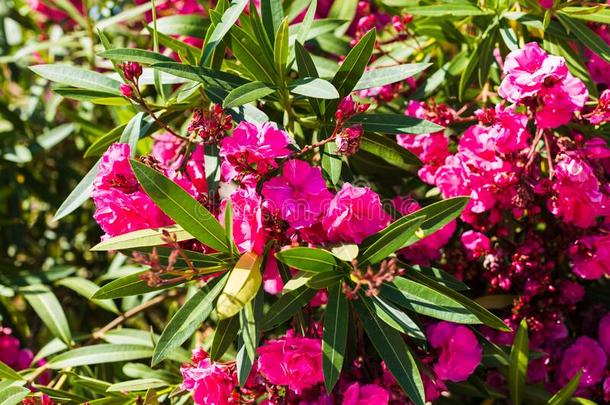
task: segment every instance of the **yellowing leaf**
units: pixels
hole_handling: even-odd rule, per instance
[[[261,257],[253,253],[245,253],[238,261],[230,274],[223,291],[219,297],[216,306],[217,313],[220,319],[228,318],[237,314],[248,302],[254,298],[262,282],[262,278],[260,270],[261,262]]]

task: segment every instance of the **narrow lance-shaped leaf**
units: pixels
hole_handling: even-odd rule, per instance
[[[511,349],[508,376],[508,383],[511,400],[513,405],[520,405],[523,400],[526,387],[526,379],[528,364],[529,348],[529,344],[527,323],[525,319],[523,319],[520,324]]]
[[[339,94],[332,84],[325,80],[318,78],[307,77],[299,79],[292,82],[288,87],[291,93],[319,99],[334,99],[339,98]]]
[[[204,244],[222,252],[229,252],[227,238],[223,228],[212,214],[181,187],[157,171],[137,161],[131,161],[131,166],[136,177],[144,190],[161,209],[186,231]]]
[[[155,246],[164,244],[164,233],[166,232],[175,236],[178,242],[193,239],[193,236],[178,225],[171,226],[139,230],[123,234],[104,240],[90,249],[93,251],[106,251],[113,250],[130,249],[142,247]]]
[[[237,335],[240,325],[240,320],[238,315],[232,317],[220,320],[216,328],[210,351],[210,356],[212,360],[218,360],[225,353]]]
[[[420,134],[436,132],[445,129],[441,126],[426,120],[408,116],[395,114],[376,113],[374,114],[359,114],[353,117],[349,122],[353,124],[361,124],[365,132],[378,132],[383,134],[394,135],[403,133]]]
[[[571,398],[578,386],[582,376],[582,370],[581,370],[575,374],[566,385],[565,385],[548,400],[547,403],[549,405],[563,405],[567,403]]]
[[[17,381],[23,380],[24,378],[14,370],[3,362],[0,361],[0,379],[5,379]]]
[[[226,10],[222,16],[220,23],[213,26],[213,31],[206,42],[201,55],[200,65],[206,65],[215,48],[228,32],[238,19],[240,15],[248,3],[248,0],[233,0],[230,7]]]
[[[69,345],[73,342],[68,322],[61,305],[51,290],[45,285],[39,284],[25,287],[20,290],[26,300],[32,307],[36,313],[51,332],[55,336],[60,339],[65,343]]]
[[[305,287],[302,287],[292,291],[282,294],[279,300],[272,305],[263,319],[261,327],[263,331],[268,330],[292,318],[297,311],[311,300],[318,290]]]
[[[210,314],[213,308],[213,302],[222,290],[226,282],[227,276],[213,280],[208,285],[212,288],[205,288],[199,291],[194,295],[176,312],[163,331],[155,348],[152,358],[152,366],[156,365],[169,355],[174,349],[178,347],[196,331]]]
[[[114,94],[119,96],[121,95],[120,86],[120,82],[96,72],[87,70],[73,66],[64,64],[46,64],[31,66],[30,69],[34,72],[48,80],[66,85],[85,89],[96,90]]]
[[[377,87],[402,81],[421,72],[433,64],[430,63],[416,63],[412,64],[403,64],[395,66],[386,67],[365,71],[353,89],[355,91]]]
[[[87,173],[60,206],[54,215],[53,220],[57,221],[63,218],[73,212],[83,204],[90,197],[93,186],[93,182],[99,171],[101,160],[100,158]]]
[[[137,345],[115,344],[101,344],[93,346],[84,346],[61,354],[51,359],[48,364],[51,369],[60,369],[70,367],[87,366],[106,363],[122,362],[147,358],[152,355],[152,351],[150,347]]]
[[[425,401],[425,397],[423,383],[415,361],[400,333],[384,323],[380,321],[373,308],[370,297],[360,294],[358,299],[351,301],[358,315],[366,333],[375,348],[398,383],[403,389],[414,403],[419,405],[423,405]]]
[[[415,233],[426,219],[426,215],[417,217],[411,217],[409,221],[395,221],[383,230],[365,239],[362,243],[358,262],[364,264],[368,263],[375,264],[386,258],[391,254],[400,249]]]
[[[276,258],[287,265],[296,269],[308,272],[323,272],[332,271],[337,268],[337,263],[335,257],[329,252],[323,249],[304,247],[296,247],[281,251],[276,254]]]
[[[249,376],[256,357],[256,349],[258,345],[258,329],[257,320],[260,320],[262,316],[263,296],[263,291],[259,290],[255,299],[244,306],[239,315],[239,320],[241,328],[240,345],[237,356],[238,380],[242,387],[246,382]]]
[[[176,62],[168,56],[155,52],[143,49],[129,48],[114,48],[98,53],[98,56],[115,61],[123,62],[124,61],[136,62],[144,64],[153,64],[159,62]]]
[[[224,100],[223,105],[224,108],[231,108],[241,106],[241,105],[256,101],[276,91],[274,88],[263,82],[255,81],[243,85],[231,91]]]
[[[341,97],[347,96],[354,88],[364,72],[372,53],[376,38],[376,31],[373,29],[362,37],[356,46],[349,52],[341,66],[333,78],[332,83],[337,89]]]
[[[229,274],[227,282],[216,304],[216,311],[220,319],[228,318],[235,315],[250,301],[254,298],[260,287],[262,282],[262,277],[260,269],[261,263],[261,257],[253,253],[249,252],[243,254]]]
[[[323,361],[323,370],[325,386],[327,392],[331,392],[339,378],[343,364],[347,339],[348,323],[349,317],[348,304],[342,289],[342,281],[336,282],[328,288],[328,301],[326,309],[326,316],[324,322],[324,327],[322,343]]]

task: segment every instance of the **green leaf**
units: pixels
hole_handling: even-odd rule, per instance
[[[244,386],[249,376],[256,357],[256,350],[258,346],[258,322],[262,317],[264,294],[260,289],[255,299],[247,304],[239,315],[241,330],[241,334],[240,345],[236,359],[238,372],[238,380],[241,386]]]
[[[228,318],[235,315],[251,300],[255,297],[262,283],[262,277],[260,269],[261,265],[261,257],[253,253],[249,252],[242,255],[229,274],[226,284],[216,304],[216,311],[220,319]]]
[[[451,289],[458,291],[465,291],[470,289],[467,285],[450,274],[441,269],[426,266],[416,265],[414,266],[410,266],[410,269],[418,272],[424,275],[429,278],[433,281]]]
[[[63,218],[73,212],[83,204],[90,197],[93,186],[93,182],[98,173],[101,160],[98,160],[92,168],[88,172],[62,203],[53,217],[53,221],[57,221]]]
[[[372,29],[366,34],[359,41],[348,54],[333,78],[332,83],[339,93],[341,97],[347,96],[354,88],[362,76],[368,63],[375,45],[376,35],[376,30]]]
[[[310,275],[311,277],[306,278],[305,283],[309,288],[320,289],[327,288],[345,277],[345,274],[341,272],[325,272],[321,273],[304,273]]]
[[[104,240],[90,249],[93,251],[103,251],[127,249],[161,245],[165,243],[163,239],[165,231],[176,236],[177,241],[189,240],[194,238],[191,234],[186,231],[179,225],[172,225],[165,227],[139,230],[120,235]]]
[[[426,216],[419,216],[415,217],[410,217],[407,221],[400,219],[392,223],[379,232],[366,238],[362,243],[360,247],[360,251],[358,263],[364,265],[377,263],[388,257],[388,256],[401,248],[411,239],[422,223],[426,220]]]
[[[358,245],[351,243],[342,243],[331,247],[331,252],[334,256],[343,261],[350,262],[358,256],[359,250]]]
[[[173,350],[177,348],[195,332],[207,318],[214,308],[213,303],[224,287],[227,279],[227,277],[211,280],[206,287],[196,293],[182,306],[178,310],[171,319],[163,331],[155,348],[152,357],[152,364],[153,366],[159,363],[169,355]]]
[[[323,79],[311,77],[306,77],[304,78],[298,79],[292,82],[288,87],[291,93],[319,99],[334,99],[339,98],[339,94],[333,85],[329,82]]]
[[[264,82],[255,81],[243,85],[231,91],[224,100],[223,105],[224,108],[231,108],[241,106],[241,105],[256,101],[276,91],[274,89]]]
[[[406,309],[428,316],[456,323],[473,324],[478,324],[482,322],[459,302],[450,297],[422,284],[400,277],[396,277],[393,282],[384,284],[381,289],[381,297],[389,299],[398,305]]]
[[[433,64],[430,63],[416,63],[412,64],[404,64],[369,70],[364,72],[362,76],[353,89],[355,91],[377,87],[402,81],[421,72]]]
[[[280,25],[275,37],[274,48],[274,62],[277,69],[280,74],[280,79],[283,79],[288,61],[289,46],[288,41],[288,23],[285,19]],[[280,80],[279,84],[283,83],[283,80]]]
[[[130,163],[136,177],[146,193],[150,196],[157,206],[185,230],[202,243],[218,251],[229,252],[225,231],[213,215],[200,203],[181,187],[157,171],[139,162],[132,160]]]
[[[511,349],[508,374],[507,378],[508,382],[511,401],[513,405],[520,405],[523,399],[526,386],[526,379],[528,364],[529,348],[529,344],[527,323],[525,319],[522,319]]]
[[[169,385],[169,383],[160,379],[156,378],[143,378],[141,379],[131,380],[113,384],[107,388],[107,392],[122,392],[145,391],[152,388],[157,388],[167,386]]]
[[[303,44],[306,40],[307,34],[310,30],[315,17],[317,6],[317,1],[313,0],[309,0],[309,6],[305,15],[295,36],[295,40],[291,43],[291,47],[296,42]]]
[[[477,7],[467,3],[456,3],[449,4],[443,4],[415,7],[408,7],[408,13],[413,15],[425,17],[461,17],[476,16],[488,14],[488,12],[482,10]]]
[[[492,51],[495,44],[496,35],[498,31],[498,19],[493,24],[489,26],[481,37],[481,41],[472,53],[468,62],[460,77],[458,96],[460,100],[463,99],[466,90],[474,79],[476,71],[478,73],[479,83],[486,80],[490,64],[493,59]]]
[[[152,68],[168,73],[175,76],[202,83],[212,86],[216,86],[229,91],[249,82],[247,80],[229,73],[218,71],[214,71],[202,66],[192,66],[174,62],[160,62],[152,65]]]
[[[399,332],[382,322],[375,312],[370,298],[361,293],[358,299],[351,301],[358,315],[367,335],[378,353],[385,363],[388,368],[399,384],[413,402],[418,405],[424,405],[425,399],[423,383],[416,363],[411,353]]]
[[[284,17],[283,16],[283,10],[282,5],[280,0],[261,0],[260,3],[260,7],[263,25],[267,31],[267,35],[272,42],[274,41],[275,34],[278,30]]]
[[[559,20],[566,29],[576,37],[580,42],[607,62],[610,63],[610,46],[593,31],[584,23],[571,17],[567,14],[559,12],[556,15]]]
[[[215,48],[234,25],[237,21],[240,15],[248,3],[248,0],[233,0],[230,6],[223,14],[219,23],[214,25],[212,35],[211,33],[204,46],[200,61],[202,65],[206,65]]]
[[[582,376],[582,370],[579,370],[570,380],[570,381],[551,397],[547,402],[548,405],[563,405],[567,403],[571,398],[578,386]]]
[[[129,48],[114,48],[98,53],[98,56],[115,61],[125,61],[136,62],[144,64],[152,64],[160,62],[169,62],[174,63],[175,61],[171,58],[165,55],[155,52],[141,49]]]
[[[282,323],[288,320],[302,307],[308,303],[311,299],[316,294],[317,290],[304,287],[283,294],[270,308],[263,319],[261,329],[264,331],[269,330]]]
[[[329,142],[324,145],[322,150],[321,165],[324,172],[328,177],[328,178],[333,185],[337,185],[339,181],[341,176],[342,166],[342,161],[340,156],[336,154],[337,147],[335,142]]]
[[[309,77],[318,78],[319,75],[314,62],[309,54],[300,42],[295,42],[295,59],[297,64],[299,77],[302,79]],[[323,113],[323,102],[318,99],[312,97],[307,99],[311,106],[312,110],[318,117],[322,117]]]
[[[236,337],[240,327],[240,317],[236,315],[229,318],[223,319],[220,320],[216,328],[210,351],[210,356],[212,360],[217,360],[223,356]]]
[[[258,47],[256,40],[252,38],[249,34],[239,27],[235,26],[230,32],[231,42],[231,49],[235,56],[254,78],[260,81],[270,83],[276,83],[274,79],[276,75],[275,68],[257,51]]]
[[[21,402],[26,396],[30,394],[30,390],[19,386],[8,386],[0,391],[0,403],[4,405],[14,405],[21,404]]]
[[[143,294],[150,292],[164,290],[175,286],[183,282],[170,282],[157,287],[151,287],[141,277],[147,270],[125,276],[112,281],[99,289],[95,293],[92,297],[94,299],[111,299]],[[214,271],[219,271],[215,269]]]
[[[57,284],[70,289],[103,308],[118,315],[119,311],[114,302],[110,300],[97,300],[92,298],[99,288],[96,284],[89,280],[81,277],[68,277],[58,281]]]
[[[72,338],[68,322],[61,305],[49,287],[41,284],[37,284],[21,288],[20,291],[26,300],[31,306],[52,334],[68,345],[72,344]]]
[[[508,332],[512,331],[502,320],[483,307],[472,300],[438,282],[431,279],[420,272],[414,271],[408,273],[409,278],[413,279],[442,294],[453,299],[458,302],[466,308],[483,323],[488,326],[496,329]]]
[[[610,10],[601,5],[594,7],[565,7],[561,8],[561,12],[568,14],[573,18],[605,24],[610,24]]]
[[[417,339],[425,340],[425,336],[419,327],[408,315],[380,297],[374,297],[373,303],[376,314],[388,325],[400,332],[408,335]]]
[[[349,29],[350,23],[356,16],[358,0],[343,0],[341,1],[333,2],[331,7],[329,11],[329,17],[339,18],[347,21],[346,23],[337,28],[334,32],[335,36],[339,37],[344,34]]]
[[[100,91],[116,95],[121,96],[120,86],[120,82],[97,72],[91,71],[65,64],[44,64],[40,65],[30,66],[30,69],[37,74],[48,80],[70,86],[80,88]]]
[[[303,271],[315,273],[333,271],[337,269],[337,263],[335,258],[332,253],[322,249],[305,247],[295,247],[280,251],[275,254],[276,258],[290,267]]]
[[[341,282],[336,282],[328,288],[328,302],[326,307],[322,342],[323,362],[323,370],[326,392],[332,392],[335,385],[340,375],[343,364],[346,346],[347,338],[349,314],[347,301],[343,293]]]
[[[175,35],[193,37],[203,39],[205,36],[205,32],[209,25],[209,20],[203,16],[195,13],[191,14],[183,15],[171,15],[156,19],[156,29],[161,33],[167,35]],[[149,23],[149,28],[154,26],[153,22]]]
[[[393,135],[406,133],[411,134],[421,134],[437,132],[443,130],[443,127],[426,120],[408,116],[395,114],[388,114],[377,113],[373,114],[358,114],[349,121],[353,124],[361,124],[365,132],[376,132]]]
[[[93,346],[87,346],[74,349],[68,352],[63,353],[51,359],[48,364],[51,369],[59,369],[71,367],[86,366],[97,364],[120,362],[149,358],[152,354],[151,348],[145,346],[120,344],[100,344]]]
[[[6,379],[10,380],[19,381],[23,380],[24,378],[14,370],[3,362],[0,361],[0,379]]]

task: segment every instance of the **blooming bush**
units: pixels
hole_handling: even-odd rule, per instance
[[[430,403],[593,404],[610,402],[610,227],[610,152],[607,122],[610,118],[608,5],[602,2],[530,1],[278,1],[35,1],[11,0],[0,8],[0,53],[4,91],[0,93],[1,163],[2,261],[0,267],[0,392],[1,404],[126,403],[147,404],[419,404]]]

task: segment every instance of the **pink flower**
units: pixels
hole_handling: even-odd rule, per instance
[[[357,126],[348,127],[341,130],[339,134],[337,134],[335,138],[336,150],[337,154],[343,155],[350,156],[354,154],[359,150],[361,138],[363,131],[362,126],[356,125]]]
[[[270,340],[258,349],[259,356],[258,365],[259,372],[272,384],[288,386],[288,388],[296,394],[300,394],[303,390],[323,381],[321,340],[301,337],[283,337],[276,340]]]
[[[591,280],[598,279],[606,275],[610,275],[610,235],[603,235],[601,236],[585,236],[578,240],[571,246],[570,251],[573,261],[573,271],[582,278]]]
[[[320,168],[311,166],[306,162],[299,160],[290,160],[284,166],[282,176],[272,178],[263,184],[262,193],[265,198],[270,204],[271,211],[279,211],[280,217],[288,222],[294,229],[301,229],[312,225],[320,220],[321,216],[326,210],[333,196],[326,187],[326,183],[322,176]]]
[[[265,174],[271,169],[279,167],[274,159],[289,156],[291,152],[288,147],[291,143],[287,133],[277,128],[275,124],[270,122],[260,124],[243,121],[234,129],[232,136],[226,137],[222,140],[219,154],[223,159],[221,166],[221,172],[223,180],[228,181],[235,180],[248,185],[253,185]]]
[[[17,371],[25,369],[29,367],[33,359],[33,353],[28,349],[21,349],[19,340],[12,335],[12,330],[9,328],[0,328],[0,361]]]
[[[371,384],[361,385],[357,382],[352,384],[344,391],[342,405],[366,405],[370,404],[381,405],[388,405],[390,396],[388,391],[376,384]]]
[[[598,337],[599,342],[601,346],[605,351],[610,358],[610,313],[607,313],[601,320],[599,324]]]
[[[586,65],[593,81],[606,86],[610,86],[610,76],[608,72],[610,65],[606,60],[602,58],[596,53],[587,48],[585,51],[585,57],[588,58]],[[606,43],[610,45],[610,33],[607,24],[600,24],[594,28],[595,33]]]
[[[610,121],[610,89],[605,89],[599,97],[598,104],[592,113],[588,115],[588,118],[591,123],[595,125],[601,124]]]
[[[137,181],[129,163],[130,153],[130,148],[128,144],[117,143],[110,146],[102,157],[99,172],[93,182],[92,197],[96,207],[94,218],[105,232],[107,236],[113,236],[141,229],[152,228],[169,225],[174,222],[158,208],[151,199],[142,189]]]
[[[322,221],[324,228],[327,229],[329,239],[334,242],[344,241],[347,242],[360,243],[365,238],[377,232],[386,226],[389,222],[390,218],[383,208],[379,196],[368,187],[356,187],[348,183],[344,183],[341,189],[334,197],[325,216]]]
[[[233,238],[240,252],[254,252],[258,254],[262,254],[265,243],[265,238],[262,215],[261,198],[252,187],[237,188],[230,196],[233,213]],[[219,217],[222,223],[226,206],[226,200],[223,200]]]
[[[579,387],[588,387],[596,384],[601,381],[606,369],[607,360],[606,354],[600,345],[594,340],[586,336],[580,336],[563,354],[559,370],[562,382],[567,382],[580,370],[582,370],[582,376],[580,380]]]
[[[195,404],[200,405],[228,405],[237,403],[234,399],[234,389],[236,385],[235,378],[229,373],[228,369],[211,361],[209,358],[202,358],[201,349],[194,351],[193,361],[195,365],[188,364],[181,367],[181,371],[183,378],[182,388],[192,392]]]
[[[428,340],[431,346],[441,350],[438,360],[434,367],[434,371],[441,380],[448,380],[457,382],[466,380],[474,371],[480,363],[482,359],[482,349],[478,342],[474,333],[464,326],[444,321],[428,326],[427,333]]]
[[[553,6],[554,0],[538,0],[540,6],[546,9],[551,9]]]
[[[489,238],[485,235],[479,232],[470,230],[465,232],[461,236],[461,240],[462,244],[467,251],[469,257],[476,259],[488,253],[491,249],[491,244]]]
[[[266,256],[266,265],[262,276],[263,280],[263,287],[265,292],[272,295],[277,295],[282,291],[283,287],[283,281],[280,275],[278,265],[273,252],[270,252],[270,254]]]
[[[443,381],[437,378],[432,379],[425,373],[421,373],[422,380],[424,385],[425,397],[426,401],[433,402],[440,398],[442,392],[447,391],[447,388]]]
[[[540,101],[540,107],[537,109],[535,117],[536,123],[539,128],[555,128],[568,123],[571,119],[574,111],[580,111],[588,98],[588,92],[583,82],[569,73],[562,80],[554,86],[542,88],[539,93]]]
[[[201,194],[207,192],[207,184],[204,165],[205,155],[203,145],[197,144],[189,154],[189,158],[185,165],[185,173],[180,171],[183,164],[186,145],[184,141],[171,134],[154,135],[154,142],[151,154],[161,165],[168,173],[172,179],[178,183],[193,196],[197,198]]]
[[[425,237],[419,241],[401,250],[399,253],[415,264],[427,265],[431,260],[438,260],[441,256],[441,248],[445,246],[452,236],[456,228],[456,221],[453,220],[437,231]],[[397,211],[402,215],[411,214],[422,207],[412,198],[397,197],[391,201]]]
[[[599,182],[591,166],[576,154],[563,154],[556,165],[552,188],[554,196],[548,203],[550,211],[555,215],[561,217],[565,222],[570,223],[582,228],[587,228],[595,225],[598,216],[605,216],[610,214],[610,202],[607,196],[601,192]]]
[[[498,91],[500,96],[516,104],[527,97],[533,97],[549,82],[556,82],[564,79],[568,73],[568,70],[564,59],[561,57],[549,55],[534,41],[525,45],[523,49],[514,50],[507,55],[504,64],[504,72],[505,76]]]
[[[575,282],[567,280],[562,281],[559,287],[560,297],[561,302],[567,304],[572,305],[577,303],[583,299],[585,293],[584,288],[581,284]]]

